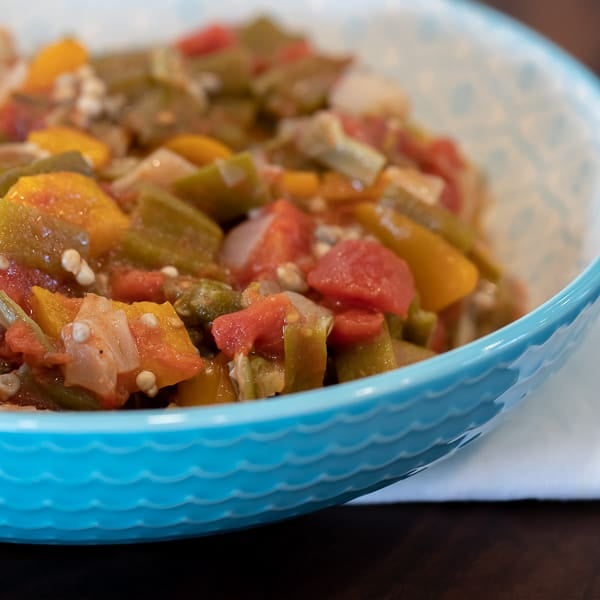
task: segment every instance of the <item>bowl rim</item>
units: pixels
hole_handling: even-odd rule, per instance
[[[600,258],[596,257],[570,282],[560,291],[545,302],[514,322],[477,340],[426,361],[385,373],[342,384],[283,396],[276,399],[265,399],[244,403],[170,409],[147,409],[131,411],[71,412],[39,412],[0,411],[0,432],[34,436],[48,434],[83,436],[92,433],[123,435],[138,433],[226,428],[276,420],[287,419],[354,406],[393,394],[402,394],[427,382],[449,376],[457,372],[457,365],[463,368],[504,352],[545,326],[563,320],[574,306],[592,303],[600,293]],[[600,80],[588,69],[556,44],[524,24],[492,8],[470,0],[452,0],[454,7],[466,15],[478,15],[488,26],[518,35],[525,47],[534,48],[550,58],[565,77],[586,87],[594,101],[600,108]]]

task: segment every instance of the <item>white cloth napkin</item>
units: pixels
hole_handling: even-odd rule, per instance
[[[545,499],[583,499],[600,498],[600,319],[591,328],[581,346],[571,357],[564,367],[520,404],[509,411],[495,429],[455,454],[412,477],[358,499],[357,503],[378,503],[410,501]]]

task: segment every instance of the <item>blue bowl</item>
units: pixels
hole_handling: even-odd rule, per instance
[[[600,90],[594,77],[555,47],[523,27],[487,9],[460,2],[373,2],[283,3],[273,1],[260,3],[261,8],[313,33],[315,39],[332,48],[351,48],[377,69],[400,81],[413,99],[417,117],[433,128],[454,135],[487,171],[496,200],[490,219],[500,257],[530,285],[532,307],[524,318],[480,340],[423,363],[364,380],[269,401],[196,409],[95,414],[0,413],[0,539],[10,541],[77,543],[153,540],[199,535],[265,523],[340,503],[415,473],[459,449],[495,425],[498,415],[523,399],[564,362],[600,309]],[[153,23],[161,22],[161,35],[169,37],[186,29],[189,23],[232,15],[241,18],[255,10],[258,3],[227,1],[204,3],[106,0],[90,20],[85,3],[61,1],[38,7],[34,16],[23,13],[17,0],[6,0],[4,20],[32,45],[68,30],[100,46],[107,44],[101,33],[110,31],[110,45],[143,41],[154,33]]]

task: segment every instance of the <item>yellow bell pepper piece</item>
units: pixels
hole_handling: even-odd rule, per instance
[[[129,219],[121,210],[113,199],[105,193],[93,179],[75,172],[54,172],[30,176],[22,177],[10,188],[5,197],[6,200],[36,208],[86,230],[90,237],[90,257],[97,257],[112,248],[129,225]]]
[[[319,191],[320,180],[317,174],[311,171],[295,171],[289,170],[282,173],[277,184],[278,189],[277,191],[283,195],[299,199],[306,199],[317,195]]]
[[[181,406],[197,406],[235,402],[237,398],[233,385],[229,376],[226,356],[221,353],[213,359],[204,359],[204,370],[191,378],[178,384],[177,388],[176,403]]]
[[[95,138],[74,128],[56,126],[30,132],[28,136],[27,140],[53,155],[59,154],[70,151],[78,151],[97,169],[102,167],[108,163],[110,159],[110,149],[106,144]]]
[[[419,292],[422,306],[425,310],[437,312],[473,292],[478,282],[479,274],[477,267],[460,252],[439,236],[392,209],[372,204],[363,203],[355,207],[355,215],[359,222],[371,233],[408,263],[415,279],[416,286]]]
[[[224,159],[230,157],[233,153],[227,146],[215,139],[206,136],[194,134],[181,134],[171,138],[163,145],[199,167],[212,163],[217,159]]]
[[[85,47],[72,38],[65,38],[46,46],[40,50],[30,63],[28,74],[23,87],[27,91],[42,91],[52,87],[55,79],[61,74],[74,71],[88,62],[88,53]]]
[[[38,286],[33,286],[30,301],[33,317],[44,333],[48,336],[55,339],[59,339],[63,327],[74,320],[79,310],[81,302],[80,298],[70,298],[59,293],[55,293]]]
[[[318,194],[330,203],[337,203],[362,201],[362,202],[379,200],[389,182],[383,174],[380,174],[374,183],[370,185],[366,185],[356,180],[353,180],[337,172],[331,171],[325,173]]]

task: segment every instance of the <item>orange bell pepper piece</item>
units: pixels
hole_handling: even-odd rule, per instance
[[[282,173],[277,183],[277,187],[278,195],[288,196],[299,199],[306,199],[317,195],[319,191],[320,180],[317,174],[311,171],[295,171],[289,170]]]
[[[80,152],[96,169],[100,168],[107,164],[110,159],[110,149],[105,143],[83,132],[73,128],[56,126],[40,130],[36,130],[29,133],[27,140],[53,155],[75,150]]]
[[[24,84],[24,90],[32,92],[46,90],[52,86],[56,78],[61,74],[74,71],[88,62],[88,53],[85,47],[72,38],[65,38],[44,47],[38,52],[30,63],[27,77]]]
[[[330,203],[355,202],[360,201],[364,202],[377,200],[381,197],[388,183],[387,178],[381,173],[372,185],[365,185],[359,182],[353,180],[337,172],[330,171],[325,173],[318,194]]]
[[[227,146],[215,139],[206,136],[194,134],[181,134],[171,138],[163,145],[199,167],[212,163],[218,159],[224,159],[230,157],[233,153]]]
[[[437,312],[473,292],[478,282],[479,274],[477,267],[459,251],[438,235],[419,225],[407,217],[389,208],[367,203],[362,203],[355,207],[355,215],[359,222],[385,245],[395,252],[408,263],[414,276],[417,289],[420,295],[422,307],[426,310]]]
[[[234,402],[238,399],[228,373],[227,358],[221,353],[213,359],[204,359],[204,369],[192,378],[178,384],[177,388],[176,403],[181,406],[196,406]]]
[[[5,197],[6,200],[36,208],[79,227],[87,231],[90,237],[90,257],[99,256],[112,248],[129,225],[129,219],[120,209],[114,200],[103,191],[93,179],[75,172],[56,172],[22,177],[10,188]]]

